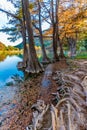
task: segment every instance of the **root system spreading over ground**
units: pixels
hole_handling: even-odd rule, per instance
[[[13,104],[14,106],[13,108],[8,110],[9,111],[1,115],[0,116],[0,130],[87,130],[87,61],[81,60],[77,61],[72,61],[68,62],[69,66],[63,61],[56,63],[48,65],[44,73],[36,77],[34,77],[30,80],[28,80],[21,85],[19,85],[19,89],[16,93],[14,100],[10,101],[10,104]],[[7,108],[9,107],[9,104],[3,104],[3,105],[0,109]]]

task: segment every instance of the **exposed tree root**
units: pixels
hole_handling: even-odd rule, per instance
[[[55,102],[56,100],[55,106],[52,104],[44,104],[46,103],[42,100],[37,101],[37,103],[32,106],[32,109],[34,109],[32,121],[32,124],[27,127],[26,130],[86,130],[87,128],[87,77],[84,72],[85,68],[82,71],[82,67],[81,70],[84,74],[84,77],[82,81],[82,77],[80,78],[77,74],[74,78],[73,75],[79,73],[79,69],[75,71],[75,70],[71,73],[69,78],[66,78],[70,75],[66,73],[67,74],[62,75],[62,73],[57,71],[57,72],[54,73],[56,74],[52,74],[50,71],[49,73],[45,72],[46,76],[52,76],[53,81],[55,81],[58,86],[58,88],[56,91],[56,92],[50,94],[53,96],[53,102]],[[42,125],[43,123],[43,119],[44,119],[46,115],[45,115],[48,110],[51,116],[51,118],[48,117],[48,120],[52,122],[48,128],[46,128]],[[73,79],[77,78],[76,79],[76,80]]]

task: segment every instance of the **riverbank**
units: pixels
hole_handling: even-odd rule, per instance
[[[32,116],[31,106],[40,98],[44,100],[48,103],[52,101],[52,97],[51,93],[54,92],[52,93],[56,92],[57,87],[58,87],[55,81],[51,79],[52,83],[50,86],[52,86],[46,89],[46,88],[47,83],[49,86],[49,83],[50,82],[42,82],[45,81],[47,74],[49,74],[50,70],[55,73],[55,71],[61,71],[66,75],[69,77],[66,79],[72,82],[73,82],[73,80],[77,82],[78,78],[82,81],[82,80],[86,74],[86,71],[84,71],[84,68],[86,65],[84,61],[85,60],[80,60],[78,61],[72,61],[68,62],[69,66],[63,62],[54,63],[54,65],[48,65],[48,67],[46,69],[45,73],[42,73],[37,76],[34,75],[31,79],[26,80],[25,82],[13,87],[15,87],[18,88],[14,97],[14,99],[10,100],[10,103],[8,104],[3,104],[3,106],[2,108],[9,108],[9,105],[13,104],[14,107],[10,109],[9,109],[7,113],[3,113],[6,115],[2,115],[7,118],[4,118],[4,120],[2,116],[0,116],[0,130],[9,130],[7,129],[14,130],[25,130],[27,125],[31,124]],[[78,77],[76,80],[74,77],[77,73]],[[84,67],[82,68],[79,68],[83,65],[82,63],[84,62]],[[68,83],[69,86],[70,88],[70,83]],[[51,77],[47,78],[50,79],[50,78]],[[43,90],[45,89],[46,91]],[[81,130],[83,130],[82,128]],[[45,94],[47,95],[44,95]],[[0,109],[1,110],[1,107]],[[2,121],[1,119],[2,118]],[[46,121],[45,122],[46,124]]]
[[[31,107],[33,104],[34,103],[36,102],[39,97],[41,90],[41,83],[44,76],[44,73],[40,73],[38,76],[34,76],[30,79],[27,80],[23,83],[16,86],[11,86],[9,87],[16,88],[16,92],[14,98],[15,99],[10,99],[10,101],[3,102],[3,104],[1,108],[0,109],[1,113],[4,108],[5,110],[6,108],[7,112],[2,114],[0,120],[0,130],[9,130],[7,129],[14,130],[25,130],[26,127],[31,121],[32,116]],[[61,70],[63,66],[63,69],[65,65],[63,64],[61,64],[63,65],[59,64],[59,69],[61,66]],[[14,107],[10,109],[8,109],[10,105],[11,106],[13,105]],[[57,69],[56,66],[55,69]],[[48,70],[51,68],[47,69]],[[7,102],[9,103],[6,103]]]
[[[9,101],[3,102],[2,106],[0,108],[0,114],[5,108],[6,112],[1,114],[0,117],[0,130],[9,130],[7,129],[14,130],[25,130],[25,128],[29,123],[31,120],[32,115],[31,112],[31,107],[36,101],[40,91],[40,87],[41,81],[43,76],[42,75],[44,74],[41,74],[36,77],[34,77],[30,80],[28,80],[25,82],[16,86],[11,86],[9,87],[16,88],[16,92],[14,98]],[[9,106],[12,106],[12,103],[14,107],[10,109],[9,110]]]

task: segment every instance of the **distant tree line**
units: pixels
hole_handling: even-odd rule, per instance
[[[10,46],[5,46],[4,44],[0,42],[0,51],[10,51],[19,50],[19,49],[13,46],[8,45]]]

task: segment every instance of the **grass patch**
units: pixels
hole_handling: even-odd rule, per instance
[[[87,59],[87,52],[82,52],[78,54],[77,55],[75,58],[76,59]]]

